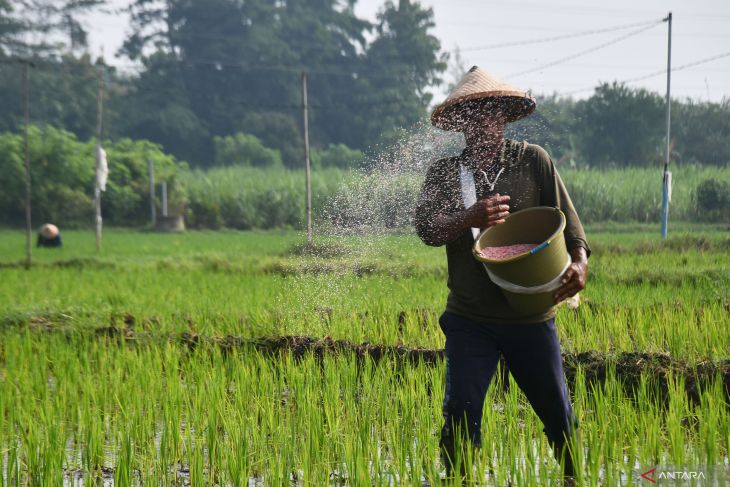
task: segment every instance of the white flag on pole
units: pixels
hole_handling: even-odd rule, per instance
[[[672,195],[672,186],[673,188],[672,179],[672,173],[669,171],[667,171],[667,201],[671,203]]]
[[[108,167],[106,153],[104,149],[99,145],[97,151],[97,158],[96,185],[101,191],[105,191],[108,177]]]

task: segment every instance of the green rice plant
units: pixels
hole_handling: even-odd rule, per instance
[[[68,356],[79,355],[92,361],[99,352],[107,356],[100,368],[88,370],[92,378],[110,377],[112,387],[123,386],[124,377],[113,372],[121,368],[147,370],[149,390],[165,390],[152,400],[157,406],[159,445],[155,434],[141,445],[130,443],[134,420],[120,421],[135,399],[118,395],[119,407],[105,409],[116,442],[115,455],[106,457],[120,483],[129,479],[131,457],[148,451],[149,459],[139,461],[141,478],[147,481],[174,482],[180,480],[178,471],[188,469],[191,484],[224,483],[251,476],[275,482],[296,478],[302,482],[327,481],[333,474],[349,480],[371,478],[376,484],[394,482],[412,484],[444,475],[438,460],[439,395],[443,388],[443,367],[362,362],[349,355],[317,357],[309,354],[300,359],[285,354],[278,362],[259,355],[241,352],[224,357],[214,348],[204,347],[192,352],[164,345],[164,353],[148,353],[158,347],[153,344],[128,347],[118,344],[101,352],[86,337],[73,338]],[[581,442],[585,447],[585,460],[577,460],[587,485],[597,481],[616,482],[637,461],[641,463],[656,454],[665,459],[681,442],[685,462],[704,458],[707,441],[712,441],[720,459],[728,455],[718,434],[704,439],[701,427],[695,436],[687,431],[681,418],[693,415],[724,419],[723,405],[706,400],[698,407],[679,400],[664,413],[646,378],[638,385],[637,397],[648,401],[639,404],[624,395],[614,372],[609,370],[606,385],[587,387],[580,374],[572,394],[581,423]],[[502,482],[508,480],[521,485],[537,485],[555,481],[560,472],[543,435],[541,425],[516,386],[503,393],[498,378],[489,390],[483,424],[483,448],[457,458],[478,482]],[[43,356],[63,356],[70,343],[60,338],[37,336],[35,346]],[[76,418],[87,432],[97,416],[87,414],[106,402],[99,396],[81,407],[84,412]],[[176,454],[165,451],[171,417],[179,417],[180,444]],[[99,383],[70,372],[64,380],[71,390],[95,389]],[[653,448],[652,443],[635,443],[641,431],[656,442],[657,453],[643,456]],[[12,351],[7,365],[14,374],[22,363]],[[179,386],[172,386],[173,376],[163,376],[172,363]],[[40,374],[25,374],[21,381],[39,381]],[[25,412],[14,421],[24,427],[29,418]],[[53,418],[42,421],[38,430],[47,431]],[[27,401],[29,396],[10,396],[10,402]],[[94,480],[93,467],[83,467],[88,479]],[[245,456],[231,446],[244,442]],[[140,389],[129,388],[129,395],[145,396]],[[214,439],[207,427],[215,424],[218,433]],[[18,342],[18,337],[9,336],[9,345]],[[176,404],[180,413],[171,411]],[[84,358],[75,367],[83,367]]]
[[[670,446],[669,458],[674,465],[682,465],[686,464],[687,455],[686,446],[689,443],[694,443],[693,439],[694,427],[691,410],[688,406],[687,397],[685,393],[684,380],[682,377],[671,376],[669,382],[669,402],[665,417],[666,423],[667,438]]]
[[[315,347],[341,338],[358,344],[441,348],[444,340],[437,323],[446,295],[442,250],[425,248],[411,236],[386,236],[352,246],[344,239],[331,239],[347,251],[327,257],[289,254],[298,237],[292,233],[193,233],[162,239],[159,235],[114,231],[108,236],[109,253],[91,261],[77,261],[81,251],[73,247],[64,255],[43,254],[32,270],[0,267],[0,463],[5,466],[1,485],[58,485],[64,468],[91,483],[114,479],[121,485],[168,485],[176,483],[239,485],[251,479],[263,483],[408,485],[460,483],[441,481],[445,473],[438,446],[444,367],[442,358],[432,362],[368,358],[367,350],[328,352]],[[619,352],[632,352],[637,360],[708,365],[727,358],[728,250],[723,232],[704,231],[702,235],[655,246],[644,233],[596,233],[591,279],[579,310],[558,309],[557,323],[564,351],[601,353],[609,365],[602,382],[589,382],[590,374],[578,369],[570,389],[580,426],[574,452],[581,485],[618,485],[637,480],[636,468],[679,461],[686,464],[727,463],[730,432],[723,378],[699,382],[698,403],[688,400],[693,370],[681,368],[665,383],[651,366],[629,374],[610,365]],[[543,485],[556,483],[560,473],[538,419],[513,381],[506,392],[498,373],[489,389],[484,410],[482,448],[458,458],[476,482],[499,485]],[[260,345],[262,338],[301,334],[312,338],[311,346],[272,354]],[[316,274],[276,274],[267,265],[284,261],[303,267],[325,263],[336,269]],[[93,248],[93,237],[71,232],[68,239]],[[355,274],[354,267],[375,269],[370,273]]]
[[[408,236],[377,239],[364,250],[326,261],[337,271],[318,274],[277,275],[254,263],[280,260],[295,236],[236,234],[174,236],[165,250],[175,254],[178,268],[156,267],[163,257],[145,253],[157,245],[158,237],[123,233],[119,235],[127,250],[109,258],[114,269],[79,266],[32,269],[30,275],[23,269],[3,268],[0,283],[0,303],[4,307],[0,322],[90,332],[109,326],[117,334],[187,334],[217,336],[232,335],[246,339],[274,335],[304,335],[383,344],[440,348],[443,340],[437,322],[445,297],[443,257]],[[725,357],[730,331],[726,326],[729,276],[727,246],[719,233],[708,233],[706,250],[641,249],[646,243],[629,235],[626,246],[593,255],[588,287],[582,295],[587,304],[576,311],[558,309],[558,325],[565,348],[570,351],[593,350],[608,353],[627,351],[665,352],[690,360]],[[243,262],[232,269],[207,268],[205,246],[223,262]],[[375,268],[372,274],[358,275],[351,270],[354,266]],[[292,260],[306,266],[321,258],[304,256]],[[614,236],[599,233],[594,240],[611,242]],[[401,248],[403,257],[388,253],[387,248]],[[222,250],[228,242],[232,248],[227,253]],[[114,234],[106,240],[113,246]],[[238,256],[246,254],[247,264]]]
[[[126,430],[119,433],[117,443],[117,447],[116,462],[114,472],[114,485],[122,487],[131,487],[133,478],[133,468],[132,466],[135,455],[131,438]]]
[[[727,408],[722,405],[717,403],[723,395],[722,385],[722,381],[719,375],[715,379],[712,384],[702,390],[700,396],[700,410],[697,414],[697,418],[699,423],[698,436],[704,443],[704,458],[702,458],[703,463],[710,465],[716,465],[721,459],[720,447],[723,443],[721,439],[723,425],[727,425]]]

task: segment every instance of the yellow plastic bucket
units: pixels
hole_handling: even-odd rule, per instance
[[[506,217],[504,223],[489,228],[482,232],[475,242],[473,252],[476,259],[482,262],[491,280],[500,287],[510,305],[518,314],[526,316],[540,314],[547,311],[555,305],[554,296],[555,292],[561,285],[560,278],[570,264],[571,259],[566,247],[563,233],[566,223],[565,216],[559,209],[552,207],[532,207],[515,212]],[[517,244],[533,244],[537,246],[532,250],[504,260],[494,260],[484,257],[481,253],[482,248],[515,245]]]

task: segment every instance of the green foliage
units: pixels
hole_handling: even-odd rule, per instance
[[[709,220],[726,221],[730,220],[730,179],[705,179],[697,187],[696,197],[697,201],[698,217],[704,220]]]
[[[146,70],[138,77],[123,84],[129,88],[125,96],[113,97],[108,105],[107,110],[119,114],[119,123],[111,128],[117,133],[135,139],[144,139],[153,141],[161,145],[165,151],[188,160],[211,162],[211,154],[213,150],[212,139],[208,130],[190,105],[189,96],[185,86],[182,67],[171,57],[161,52],[148,58],[147,63],[155,66],[155,70]],[[164,76],[159,75],[164,71]]]
[[[86,53],[78,57],[71,55],[64,55],[57,61],[48,61],[41,59],[35,59],[36,66],[29,69],[29,88],[31,96],[30,109],[31,121],[39,121],[71,132],[81,139],[86,139],[94,135],[96,118],[97,68]],[[19,63],[5,64],[0,63],[0,106],[4,107],[0,119],[0,131],[15,131],[23,124],[23,106],[22,67]],[[108,111],[104,118],[105,123],[115,127],[117,120],[114,111]],[[119,94],[118,85],[107,86],[107,97],[113,98]]]
[[[75,226],[91,221],[93,208],[92,202],[94,173],[94,144],[78,142],[74,134],[48,126],[41,127],[31,126],[29,130],[29,155],[31,171],[33,216],[35,221],[51,221],[63,226]],[[0,134],[0,171],[4,176],[0,181],[0,192],[2,196],[3,210],[1,214],[5,224],[18,225],[25,220],[25,191],[24,146],[22,134],[6,133]]]
[[[305,188],[303,171],[286,170],[277,159],[274,165],[245,167],[239,158],[235,167],[191,171],[152,142],[123,139],[105,144],[110,172],[107,190],[101,198],[105,222],[113,225],[138,226],[146,224],[149,206],[147,160],[153,160],[157,182],[167,181],[171,214],[184,213],[190,228],[301,228],[305,219]],[[341,226],[374,226],[384,228],[409,227],[422,176],[415,173],[387,173],[379,171],[354,171],[350,169],[362,154],[345,146],[331,146],[322,151],[313,151],[313,204],[316,221]],[[71,133],[49,127],[32,126],[30,130],[33,217],[35,222],[52,221],[64,228],[91,225],[94,172],[94,143],[78,141]],[[561,167],[561,174],[584,223],[612,221],[627,222],[654,222],[659,220],[661,176],[654,169],[590,170]],[[686,165],[674,170],[673,199],[669,210],[672,220],[688,221],[693,220],[722,221],[727,219],[728,169]],[[0,207],[3,225],[21,226],[24,220],[24,185],[23,140],[21,134],[1,133],[0,139]],[[274,152],[265,148],[250,135],[218,139],[221,151],[228,150],[231,158],[238,157],[252,146],[265,155]]]
[[[29,131],[29,155],[31,171],[33,222],[53,222],[64,228],[89,225],[93,220],[93,190],[95,170],[95,142],[81,142],[71,133],[48,126],[30,126]],[[115,225],[140,225],[145,223],[149,205],[147,160],[153,160],[157,181],[168,181],[172,208],[181,208],[185,202],[184,190],[177,185],[176,175],[185,166],[161,151],[159,146],[150,142],[122,139],[105,145],[109,169],[108,189],[102,195],[103,216],[108,223]],[[0,189],[0,225],[21,225],[25,216],[25,183],[23,134],[6,132],[0,134]]]
[[[0,55],[10,55],[23,57],[50,56],[71,52],[87,47],[87,31],[83,17],[93,10],[105,4],[106,0],[0,0]]]
[[[375,29],[377,36],[369,46],[365,61],[366,69],[357,92],[353,93],[353,100],[358,107],[344,122],[356,126],[366,137],[366,145],[356,140],[340,139],[349,146],[363,149],[377,142],[392,140],[392,133],[400,128],[409,127],[425,117],[432,97],[427,88],[441,83],[440,75],[446,70],[448,56],[440,51],[440,41],[429,32],[435,26],[432,8],[422,8],[420,3],[408,0],[386,1],[383,8],[378,14]]]
[[[313,148],[343,144],[360,151],[391,143],[401,136],[402,130],[425,118],[432,101],[430,93],[439,85],[448,61],[434,33],[433,11],[411,0],[385,1],[373,24],[355,16],[353,2],[342,0],[305,1],[237,0],[165,1],[134,0],[130,7],[130,34],[122,51],[143,65],[141,73],[127,76],[105,66],[104,136],[111,139],[125,138],[153,140],[167,152],[202,168],[213,164],[214,138],[244,133],[254,135],[267,147],[278,151],[286,168],[303,168],[301,72],[308,73],[309,126]],[[9,55],[28,55],[36,66],[30,70],[31,116],[35,122],[63,128],[84,141],[93,135],[96,115],[97,61],[72,46],[83,47],[85,34],[77,16],[101,3],[97,1],[39,0],[30,2],[0,1],[0,107],[0,131],[15,131],[22,122],[22,66],[9,60]],[[615,167],[650,166],[664,158],[664,97],[615,82],[602,84],[586,101],[539,95],[535,114],[507,128],[510,136],[535,142],[546,148],[556,159],[580,167]],[[730,161],[730,100],[718,104],[676,99],[672,103],[672,163],[726,166]],[[457,50],[451,70],[451,82],[460,76],[465,66]],[[31,46],[24,43],[26,38],[35,40]]]
[[[5,133],[0,134],[0,170],[2,173],[2,178],[0,178],[0,206],[3,210],[0,212],[6,224],[13,223],[19,224],[22,221],[23,209],[22,205],[25,180],[24,172],[23,145],[23,141],[22,137],[16,135]],[[15,218],[9,218],[12,213],[15,213]]]
[[[346,169],[358,167],[364,158],[362,151],[350,148],[343,144],[332,144],[324,149],[319,149],[311,151],[311,160],[314,167],[334,167]]]
[[[130,102],[120,105],[129,129],[123,133],[160,142],[171,153],[202,166],[211,162],[204,151],[211,138],[241,132],[255,135],[268,147],[279,151],[287,168],[302,167],[301,100],[300,71],[308,72],[310,132],[313,146],[324,146],[341,143],[361,150],[375,143],[383,132],[410,125],[424,116],[431,98],[427,88],[436,85],[445,66],[438,39],[429,33],[434,27],[432,11],[410,1],[386,2],[374,26],[355,15],[352,1],[340,0],[272,2],[268,0],[186,2],[173,0],[162,4],[141,0],[132,3],[132,32],[123,49],[132,58],[144,60],[146,69],[133,83],[129,94]],[[154,122],[174,106],[186,116],[169,118],[168,125]],[[369,43],[366,38],[375,27],[376,34]],[[142,52],[154,53],[146,58]]]
[[[249,134],[239,133],[231,136],[221,137],[214,137],[215,163],[218,166],[236,165],[260,167],[273,167],[282,166],[282,160],[279,151],[267,148],[262,143],[256,136]]]
[[[537,97],[538,105],[534,114],[508,127],[507,132],[512,138],[525,139],[543,146],[556,160],[569,162],[572,167],[629,167],[657,165],[665,159],[665,103],[662,97],[644,90],[613,83],[601,85],[590,98],[580,101],[555,96]],[[672,100],[672,141],[671,164],[700,164],[723,167],[730,163],[730,144],[725,143],[730,137],[730,100],[717,103]]]
[[[288,168],[303,168],[304,154],[304,142],[294,118],[283,113],[271,112],[253,112],[244,116],[239,126],[241,131],[252,134],[259,138],[266,147],[273,148],[279,152],[281,159]]]
[[[687,100],[682,103],[672,102],[672,134],[673,148],[672,159],[677,160],[680,164],[691,163],[699,163],[718,166],[730,166],[730,106],[730,98],[719,103],[701,102]]]
[[[110,224],[128,226],[132,225],[139,226],[148,222],[149,196],[149,184],[148,161],[153,162],[156,183],[166,181],[168,189],[168,208],[171,215],[183,213],[187,201],[184,188],[177,177],[181,169],[185,169],[186,165],[177,161],[174,157],[164,153],[158,145],[148,141],[134,141],[130,139],[122,139],[105,147],[109,168],[109,179],[106,192],[102,196],[102,209]]]
[[[578,134],[581,154],[588,160],[604,166],[616,166],[621,167],[645,165],[651,165],[661,159],[660,147],[665,127],[663,123],[664,104],[660,96],[643,89],[632,89],[623,84],[613,83],[605,83],[596,88],[594,95],[585,101],[577,102],[575,115],[581,122],[574,127]]]
[[[553,96],[537,96],[537,108],[533,114],[507,127],[507,136],[518,140],[527,140],[543,147],[558,161],[567,161],[574,165],[578,156],[575,141],[579,139],[580,125],[575,119],[576,103],[570,99],[563,99]]]

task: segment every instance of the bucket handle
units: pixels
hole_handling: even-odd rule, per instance
[[[550,245],[550,240],[548,240],[540,244],[534,248],[530,251],[530,254],[535,254],[544,249]],[[553,207],[556,211],[560,212],[561,210],[557,207]]]
[[[546,241],[530,250],[530,254],[534,254],[533,255],[549,246],[551,242],[547,241]]]

